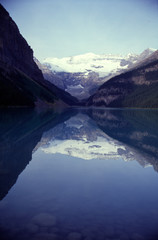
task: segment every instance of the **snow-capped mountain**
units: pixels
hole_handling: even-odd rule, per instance
[[[142,52],[140,55],[136,54],[129,54],[125,56],[121,55],[104,54],[100,55],[92,53],[88,53],[80,55],[70,57],[58,58],[47,58],[42,62],[43,67],[39,66],[42,71],[45,78],[51,82],[55,84],[59,84],[62,88],[71,94],[80,99],[87,98],[97,90],[97,88],[109,79],[114,76],[121,73],[136,64],[143,60],[152,54],[156,49],[149,48]],[[58,82],[56,78],[56,77],[58,77]]]
[[[158,88],[158,50],[157,50],[147,58],[134,65],[134,66],[122,73],[112,78],[99,87],[95,94],[92,95],[86,102],[86,106],[100,106],[117,108],[121,107],[136,108],[157,108],[158,106],[157,96]]]
[[[43,63],[50,67],[53,72],[63,72],[76,73],[81,72],[79,73],[84,73],[85,76],[89,74],[92,71],[98,73],[100,77],[106,76],[111,72],[115,71],[120,68],[121,64],[122,60],[127,59],[128,59],[132,56],[127,57],[116,55],[98,55],[91,53],[87,53],[85,54],[76,56],[61,58],[62,59],[56,58],[49,58],[45,59]],[[128,66],[123,64],[124,66],[121,67],[125,68]]]

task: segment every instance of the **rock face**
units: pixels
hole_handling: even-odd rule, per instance
[[[0,106],[33,106],[37,105],[40,106],[54,104],[58,102],[63,105],[65,104],[72,105],[77,104],[78,101],[72,96],[44,79],[41,71],[38,67],[33,58],[33,51],[22,36],[19,31],[17,26],[14,21],[10,17],[8,12],[7,12],[0,3],[0,68]]]
[[[43,81],[43,77],[42,73],[37,66],[33,59],[33,51],[26,41],[22,36],[20,33],[18,28],[14,21],[10,17],[8,12],[0,5],[0,23],[1,21],[0,28],[0,59],[2,62],[15,67],[23,72],[29,76],[29,77],[39,81],[39,80]]]
[[[132,69],[112,78],[101,86],[97,92],[92,96],[88,99],[87,104],[88,106],[92,105],[94,106],[117,107],[142,107],[144,108],[149,107],[153,108],[154,107],[158,107],[158,50],[151,55],[151,56],[134,67]]]

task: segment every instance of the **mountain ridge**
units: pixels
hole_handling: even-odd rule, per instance
[[[49,81],[68,92],[72,95],[76,97],[80,100],[90,97],[90,95],[94,94],[97,89],[105,82],[117,75],[125,71],[149,56],[153,53],[156,49],[149,48],[145,50],[140,54],[127,54],[126,56],[122,55],[104,54],[97,54],[91,53],[81,54],[76,56],[60,58],[48,58],[43,61],[39,66],[42,71],[45,78]]]
[[[158,49],[148,48],[143,51],[143,52],[139,54],[129,53],[125,55],[119,54],[95,54],[91,52],[86,53],[68,57],[58,58],[48,57],[50,58],[46,58],[42,61],[42,65],[44,63],[50,65],[51,69],[55,72],[59,71],[64,72],[86,72],[88,66],[90,68],[89,71],[94,69],[92,68],[99,68],[103,67],[104,69],[108,69],[109,66],[106,66],[106,62],[102,62],[102,60],[115,60],[115,61],[119,60],[124,61],[124,60],[128,61],[132,63],[141,59],[144,59],[150,55]],[[92,66],[92,61],[97,62],[95,61],[100,61],[100,65],[102,64],[102,66],[98,66],[96,64]],[[96,72],[103,72],[102,69],[98,71],[96,69]],[[80,66],[83,62],[86,66]],[[55,66],[57,66],[60,68],[55,69]],[[122,65],[126,65],[124,64],[121,62]],[[91,61],[90,63],[87,61]],[[128,65],[128,63],[125,64]],[[104,71],[107,72],[107,70]],[[54,63],[55,65],[52,64]]]
[[[121,107],[154,108],[158,108],[158,50],[146,59],[141,62],[137,65],[125,72],[112,78],[101,86],[100,87],[97,92],[88,99],[87,104],[89,106],[93,106],[116,107]]]

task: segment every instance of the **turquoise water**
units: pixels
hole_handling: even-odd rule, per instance
[[[158,239],[158,159],[158,110],[131,110],[71,109],[61,113],[56,113],[51,111],[39,112],[24,109],[18,110],[1,110],[0,125],[1,134],[0,139],[0,229],[1,239],[9,239],[70,240],[74,239],[87,240],[119,240],[135,240]]]

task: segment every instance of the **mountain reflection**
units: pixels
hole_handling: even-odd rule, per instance
[[[41,138],[43,133],[49,129],[51,129],[56,125],[62,121],[67,120],[74,112],[65,112],[61,114],[50,111],[42,111],[39,113],[36,111],[29,109],[12,109],[8,110],[4,109],[6,110],[1,110],[0,119],[0,133],[1,131],[0,140],[0,186],[0,199],[3,199],[8,192],[10,188],[14,185],[20,173],[24,170],[26,166],[32,158],[32,154],[33,150]]]
[[[59,114],[52,111],[38,112],[26,109],[13,109],[11,110],[5,110],[1,111],[0,124],[0,129],[1,133],[0,138],[0,150],[1,154],[0,161],[0,199],[4,198],[4,197],[15,183],[20,173],[24,170],[26,166],[32,158],[32,154],[39,148],[47,154],[59,153],[87,160],[96,159],[100,159],[104,160],[109,159],[122,159],[125,161],[137,160],[143,167],[150,165],[152,165],[157,172],[158,170],[158,130],[157,126],[158,118],[158,111],[154,110],[114,110],[92,109],[87,110],[79,109],[78,110],[72,109],[66,111]]]
[[[39,145],[45,153],[53,154],[57,153],[64,154],[88,160],[93,159],[122,159],[126,161],[136,160],[144,167],[152,165],[157,172],[158,168],[157,164],[158,150],[158,131],[157,127],[158,117],[158,112],[153,110],[114,110],[93,109],[89,110],[80,110],[79,113],[72,117],[68,120],[60,124],[51,130],[44,133]]]
[[[158,211],[157,207],[158,197],[156,190],[158,186],[157,181],[157,173],[151,167],[145,170],[141,167],[152,166],[157,170],[157,157],[158,131],[157,133],[158,110],[142,110],[78,109],[72,108],[60,113],[52,111],[43,111],[39,112],[27,109],[1,110],[0,119],[0,154],[0,199],[4,198],[0,203],[0,233],[1,239],[13,240],[32,239],[78,239],[82,240],[89,239],[97,240],[108,239],[145,239],[157,239]]]
[[[132,152],[136,152],[139,153],[140,157],[135,159],[143,166],[149,165],[153,165],[154,169],[158,172],[158,124],[157,126],[158,120],[158,111],[156,110],[116,110],[112,110],[94,109],[89,111],[88,112],[89,116],[96,122],[98,127],[105,133],[109,136],[123,144],[131,148],[132,148]]]
[[[80,158],[87,160],[94,159],[103,159],[116,158],[120,158],[120,153],[124,153],[124,160],[129,159],[127,158],[132,158],[130,151],[121,143],[121,144],[117,141],[110,137],[100,129],[97,126],[94,121],[90,119],[87,114],[79,113],[63,123],[60,124],[51,130],[44,133],[40,143],[38,144],[45,153],[55,154],[56,153],[64,154]]]

